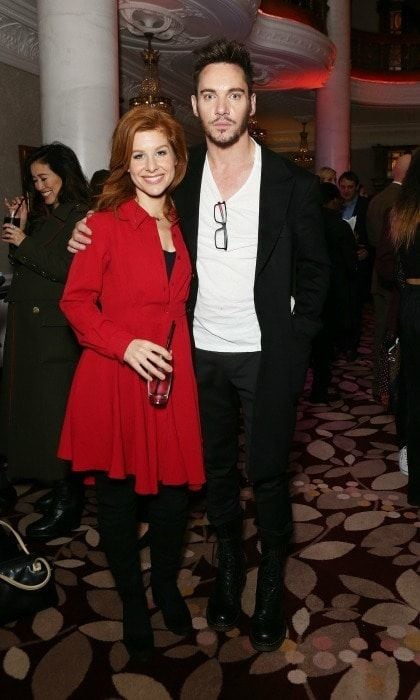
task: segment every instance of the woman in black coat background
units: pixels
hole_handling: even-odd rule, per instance
[[[408,477],[407,500],[413,506],[420,507],[420,147],[412,153],[411,161],[395,204],[390,213],[390,232],[399,260],[399,264],[404,282],[400,295],[400,305],[399,326],[401,353],[401,361],[398,416],[397,426],[401,452],[406,452],[406,463],[400,452],[400,469],[405,473],[408,467]]]
[[[79,354],[79,346],[58,305],[72,258],[67,249],[67,242],[74,225],[89,208],[89,188],[76,156],[71,149],[59,142],[39,147],[25,161],[24,181],[29,203],[29,214],[23,197],[6,203],[12,210],[20,202],[20,228],[6,223],[3,227],[2,240],[10,246],[10,260],[15,270],[7,300],[9,304],[4,355],[3,373],[0,397],[0,452],[7,456],[10,480],[35,479],[54,488],[36,506],[45,516],[28,527],[26,535],[38,538],[48,538],[60,535],[79,525],[83,505],[81,484],[69,476],[68,463],[57,458],[56,454],[68,393]]]

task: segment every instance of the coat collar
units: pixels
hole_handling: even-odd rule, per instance
[[[207,151],[206,146],[203,144],[199,146],[192,148],[189,152],[188,168],[184,179],[176,189],[173,194],[176,208],[180,219],[182,232],[190,254],[191,260],[195,261],[197,256],[197,243],[200,199],[202,175]]]
[[[285,159],[262,145],[262,160],[259,211],[259,221],[256,276],[260,273],[267,261],[281,233],[285,223],[291,194],[295,183],[294,173]]]
[[[140,226],[146,219],[155,221],[134,199],[130,199],[119,206],[117,210],[117,215],[119,219],[128,221],[136,228]]]

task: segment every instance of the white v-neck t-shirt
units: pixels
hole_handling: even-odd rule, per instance
[[[254,303],[254,285],[258,238],[260,186],[261,180],[261,147],[254,141],[254,163],[249,177],[239,190],[226,201],[227,250],[215,248],[215,230],[221,226],[214,220],[214,205],[222,199],[211,172],[207,157],[203,171],[200,200],[197,255],[198,293],[193,326],[195,346],[200,349],[218,352],[251,352],[261,350],[261,336]]]

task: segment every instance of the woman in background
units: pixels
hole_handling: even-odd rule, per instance
[[[54,484],[53,489],[34,506],[46,514],[40,519],[28,526],[26,534],[34,538],[53,538],[79,525],[83,506],[83,494],[80,481],[70,476],[69,463],[57,457],[58,443],[70,384],[80,353],[77,341],[58,305],[72,258],[65,247],[75,222],[87,211],[90,197],[88,186],[75,153],[62,143],[53,143],[36,149],[25,161],[24,172],[25,189],[29,197],[29,217],[26,202],[21,196],[7,203],[12,211],[19,205],[20,227],[4,224],[1,239],[9,245],[9,257],[15,269],[8,298],[8,311],[0,405],[0,452],[7,456],[9,477],[13,480],[34,479],[46,485]]]
[[[93,234],[91,246],[76,255],[60,306],[72,325],[84,350],[71,389],[59,451],[62,458],[72,460],[74,471],[94,473],[98,508],[98,522],[102,544],[123,605],[123,636],[129,654],[141,660],[147,659],[153,651],[153,637],[139,563],[137,539],[137,494],[149,496],[151,587],[155,604],[161,608],[166,627],[179,635],[192,631],[190,612],[177,587],[177,577],[188,514],[188,489],[200,489],[204,479],[197,396],[185,306],[191,278],[191,265],[169,193],[182,179],[186,170],[187,154],[182,128],[175,119],[158,109],[137,106],[121,117],[114,133],[109,175],[97,204],[97,212],[88,219]],[[172,373],[172,354],[164,345],[174,321],[172,391],[165,406],[156,407],[148,401],[147,379]]]
[[[408,479],[408,502],[414,506],[420,506],[420,149],[416,149],[412,155],[411,163],[402,184],[398,199],[390,214],[391,235],[398,252],[405,284],[401,291],[400,318],[400,336],[402,359],[401,379],[403,386],[405,417],[405,426],[403,426],[407,447]]]

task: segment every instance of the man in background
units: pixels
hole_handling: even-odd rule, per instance
[[[352,330],[350,336],[348,352],[348,359],[352,361],[357,359],[362,327],[363,306],[369,297],[371,284],[372,264],[373,258],[371,248],[368,241],[366,229],[366,219],[368,200],[359,194],[360,182],[357,174],[350,170],[342,173],[339,178],[338,184],[343,203],[341,216],[352,227],[356,241],[358,262],[352,293]]]
[[[388,214],[398,197],[403,181],[411,160],[411,154],[404,154],[397,159],[392,170],[392,182],[383,190],[372,198],[368,206],[366,224],[368,240],[372,247],[376,252],[380,240],[388,226]],[[372,278],[372,293],[374,305],[374,337],[373,360],[373,374],[372,393],[375,400],[380,400],[379,392],[380,352],[381,345],[386,331],[390,304],[392,296],[392,286],[384,284],[378,277],[376,267],[374,267]]]
[[[357,248],[355,238],[352,230],[348,223],[341,218],[341,212],[342,200],[336,184],[325,182],[320,185],[323,208],[324,230],[331,266],[330,283],[322,315],[323,326],[314,339],[312,347],[311,364],[313,379],[310,397],[310,403],[328,403],[334,400],[334,394],[328,393],[331,379],[331,369],[336,348],[340,351],[348,346],[348,335],[350,331],[351,291],[357,271]]]

